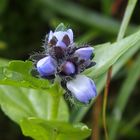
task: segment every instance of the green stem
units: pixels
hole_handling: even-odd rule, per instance
[[[61,96],[57,96],[51,95],[50,102],[51,102],[50,111],[50,117],[48,117],[52,120],[56,120],[58,115],[59,104]],[[57,93],[56,92],[56,94],[57,94]]]
[[[54,84],[50,89],[49,91],[50,93],[50,104],[49,111],[50,109],[49,119],[52,120],[57,120],[58,114],[58,112],[60,100],[63,94],[63,90],[61,86],[60,85],[59,79],[57,77],[56,80]]]
[[[121,25],[117,38],[117,41],[121,40],[124,36],[129,22],[131,17],[136,4],[137,0],[129,0],[127,6],[127,7],[125,11],[124,17],[122,22]]]

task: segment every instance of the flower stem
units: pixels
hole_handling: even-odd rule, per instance
[[[92,131],[93,129],[92,136],[91,140],[100,140],[100,125],[99,127],[100,117],[101,108],[102,100],[100,93],[99,96],[98,96],[96,101],[93,107],[92,106],[93,110],[93,122],[92,127],[93,125]]]
[[[49,109],[50,111],[48,112],[50,112],[48,116],[50,117],[47,119],[53,120],[57,120],[58,114],[58,112],[60,100],[63,94],[63,90],[61,86],[60,85],[59,81],[56,81],[59,79],[57,79],[54,84],[49,90],[50,96],[50,102],[49,100],[50,104]]]
[[[59,104],[61,96],[57,96],[51,95],[50,102],[51,102],[50,109],[50,113],[49,118],[52,120],[56,120],[58,115]],[[57,93],[56,92],[56,94],[57,94]]]

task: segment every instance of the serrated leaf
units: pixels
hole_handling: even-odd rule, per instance
[[[36,117],[41,118],[46,120],[50,118],[50,108],[52,103],[51,102],[51,97],[47,90],[37,90],[21,88],[6,86],[0,86],[0,105],[5,114],[11,118],[11,119],[19,124],[20,120],[24,119],[22,118],[32,117]],[[63,98],[61,98],[58,110],[58,113],[57,120],[62,121],[68,121],[69,117],[68,110],[67,106]]]
[[[31,70],[33,66],[32,62],[30,61],[22,61],[16,60],[18,61],[12,61],[8,63],[10,64],[6,67],[7,66],[1,67],[0,68],[0,84],[7,85],[22,87],[37,89],[48,89],[51,85],[49,81],[48,80],[34,77],[31,74]]]
[[[31,71],[33,67],[33,63],[30,61],[24,61],[26,62],[19,60],[15,60],[17,61],[13,61],[9,62],[8,69],[9,69],[16,72],[20,73],[24,75],[30,75]]]
[[[76,124],[72,125],[68,123],[64,122],[52,121],[47,121],[42,119],[34,118],[27,118],[29,119],[25,119],[21,120],[21,127],[24,134],[24,135],[29,136],[37,140],[48,140],[52,139],[63,140],[80,140],[85,138],[89,136],[91,132],[91,131],[86,125],[80,124]]]
[[[55,32],[62,31],[66,31],[67,30],[66,26],[62,23],[61,23],[56,27]]]

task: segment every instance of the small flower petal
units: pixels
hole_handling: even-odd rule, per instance
[[[70,29],[68,29],[67,32],[70,39],[70,43],[73,43],[73,31]]]
[[[91,59],[89,58],[92,56],[93,52],[94,49],[91,47],[87,47],[85,48],[81,48],[75,51],[75,55],[76,55],[85,60]]]
[[[53,36],[53,32],[51,30],[48,37],[48,42],[50,42],[50,40],[51,40]]]
[[[46,56],[48,57],[45,57],[37,62],[37,71],[38,71],[40,75],[45,77],[46,76],[54,75],[56,70],[55,63],[54,59],[50,56]]]
[[[56,45],[57,47],[66,48],[66,47],[65,43],[61,41],[57,41]]]
[[[54,32],[54,36],[56,37],[58,41],[62,41],[63,38],[66,33],[67,32],[61,31],[57,31],[59,32]]]
[[[48,42],[50,42],[50,41],[53,37],[54,36],[57,38],[58,42],[62,42],[64,36],[67,35],[68,35],[69,39],[70,39],[70,43],[73,43],[73,31],[70,29],[66,30],[68,31],[59,31],[52,33],[54,32],[50,31],[48,39]]]
[[[70,75],[75,73],[75,68],[74,64],[68,61],[62,66],[62,70],[66,75]]]
[[[89,78],[83,75],[78,75],[75,77],[77,78],[68,82],[67,83],[66,85],[68,89],[77,100],[83,103],[87,103],[85,104],[89,103],[89,101],[93,98],[97,96],[96,86],[95,85],[93,81]]]

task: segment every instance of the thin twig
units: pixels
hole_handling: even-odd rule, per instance
[[[100,118],[101,106],[101,96],[100,93],[93,107],[93,116],[92,114],[93,118],[93,126],[92,124],[93,128],[92,129],[93,131],[91,140],[100,140],[100,131],[99,122]]]
[[[107,100],[109,89],[111,79],[112,71],[112,66],[111,66],[108,71],[107,75],[107,79],[104,92],[103,105],[103,117],[102,115],[103,119],[103,125],[105,133],[105,139],[108,140],[109,140],[108,132],[107,129],[106,118],[106,114]]]

